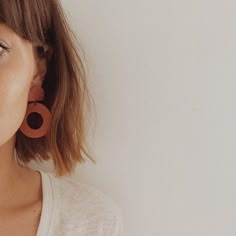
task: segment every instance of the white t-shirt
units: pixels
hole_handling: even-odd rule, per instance
[[[36,236],[123,236],[123,223],[121,211],[116,202],[107,195],[93,186],[78,182],[74,179],[68,176],[57,177],[52,173],[38,170],[41,175],[43,194],[43,200],[41,216]]]

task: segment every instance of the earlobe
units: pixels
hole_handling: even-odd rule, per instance
[[[41,78],[45,77],[47,70],[47,62],[46,58],[43,58],[39,60],[38,65],[38,70],[40,77],[43,77]]]

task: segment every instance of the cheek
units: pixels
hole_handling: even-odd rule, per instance
[[[30,81],[29,73],[24,70],[25,66],[21,66],[21,64],[12,62],[10,63],[0,64],[0,135],[0,145],[9,138],[14,135],[14,134],[18,129],[23,120],[26,110],[27,106],[28,94],[30,86]]]

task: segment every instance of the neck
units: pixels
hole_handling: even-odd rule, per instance
[[[30,170],[28,167],[25,167],[21,166],[15,158],[14,154],[15,140],[15,136],[14,136],[4,144],[0,146],[0,202],[0,207],[12,205],[16,202],[18,197],[23,198],[22,192],[27,190],[27,177]]]

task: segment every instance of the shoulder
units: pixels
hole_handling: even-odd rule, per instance
[[[91,231],[96,231],[96,235],[107,236],[119,236],[123,235],[123,226],[121,209],[117,204],[111,197],[100,190],[94,186],[82,183],[71,177],[66,176],[60,177],[55,177],[53,176],[55,192],[60,196],[59,199],[61,211],[65,212],[64,219],[70,219],[70,222],[74,222],[81,227],[85,227]]]

